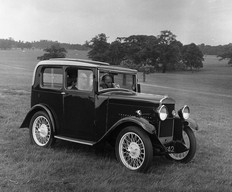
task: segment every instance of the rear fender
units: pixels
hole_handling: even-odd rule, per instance
[[[46,112],[48,115],[50,119],[52,124],[53,130],[55,133],[55,124],[53,116],[51,112],[48,107],[42,104],[38,104],[34,106],[33,106],[27,114],[24,120],[19,128],[29,128],[30,123],[31,119],[36,112],[41,111],[41,110]]]

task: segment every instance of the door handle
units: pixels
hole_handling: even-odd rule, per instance
[[[66,93],[65,92],[61,92],[61,95],[65,95]]]

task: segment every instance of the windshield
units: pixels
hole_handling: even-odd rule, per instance
[[[99,91],[108,89],[112,88],[125,89],[133,91],[136,91],[136,75],[134,74],[117,72],[107,71],[99,71],[99,85],[98,89]]]

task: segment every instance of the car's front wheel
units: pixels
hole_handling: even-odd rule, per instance
[[[117,159],[127,168],[133,171],[145,172],[149,167],[152,161],[153,155],[153,149],[151,141],[149,137],[146,132],[141,129],[137,127],[131,126],[129,126],[121,131],[118,136],[116,140],[115,150]]]
[[[196,139],[194,134],[191,128],[187,127],[185,127],[182,132],[183,140],[183,141],[185,145],[188,150],[184,152],[180,153],[170,153],[166,155],[167,158],[173,160],[178,161],[183,163],[187,163],[192,160],[195,155],[196,151]]]
[[[50,118],[49,117],[44,111],[39,111],[34,114],[30,122],[29,130],[31,142],[41,147],[48,147],[52,145],[54,143],[53,130]]]

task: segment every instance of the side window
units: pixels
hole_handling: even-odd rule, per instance
[[[57,89],[61,89],[63,84],[63,75],[62,68],[54,68],[48,67],[50,68],[45,68],[42,73],[42,87],[46,88]]]
[[[72,68],[68,68],[66,71],[66,89],[73,90],[88,91],[92,91],[93,89],[93,73],[91,70],[83,69]]]
[[[77,83],[78,81],[77,86],[78,90],[91,91],[92,91],[93,87],[93,72],[90,70],[78,70],[78,79]]]

